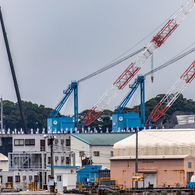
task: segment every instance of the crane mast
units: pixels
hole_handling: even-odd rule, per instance
[[[126,69],[113,84],[106,92],[91,109],[86,115],[83,120],[82,124],[85,125],[89,125],[99,117],[103,111],[118,94],[129,82],[138,72],[144,64],[154,53],[167,39],[175,30],[189,13],[190,13],[193,8],[195,4],[195,0],[188,0],[187,3],[182,6],[164,26],[150,42],[145,48],[138,56]]]
[[[193,61],[193,62],[188,68],[177,81],[167,93],[155,107],[151,113],[146,123],[146,125],[150,124],[156,121],[162,116],[166,113],[166,112],[172,105],[177,99],[179,96],[184,90],[192,81],[195,77],[195,61]]]

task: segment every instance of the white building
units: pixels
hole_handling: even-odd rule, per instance
[[[48,184],[50,173],[51,168],[47,168],[51,163],[51,148],[46,137],[45,139],[43,134],[13,134],[13,152],[8,154],[9,164],[9,171],[17,172],[16,176],[13,175],[3,179],[4,183],[11,182],[15,185],[20,186],[22,182],[34,182],[38,181],[45,185]],[[54,166],[71,166],[71,157],[72,155],[70,147],[70,134],[51,134],[56,137],[53,142],[53,158]],[[29,172],[30,170],[34,174],[26,174],[26,178],[22,176],[25,171]],[[1,177],[1,172],[0,175]]]
[[[69,190],[74,189],[76,189],[77,178],[77,174],[76,171],[78,167],[74,166],[54,166],[54,176],[56,184],[55,188],[58,190],[58,193],[62,193],[63,191],[63,189]]]
[[[75,155],[75,165],[80,166],[82,165],[81,158],[84,159],[85,157],[91,159],[94,165],[102,165],[103,167],[110,168],[110,160],[109,160],[113,155],[113,145],[117,142],[126,138],[132,135],[134,133],[84,133],[80,134],[71,134],[71,149],[72,151]]]

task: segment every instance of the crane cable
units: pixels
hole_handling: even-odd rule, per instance
[[[115,66],[131,57],[136,54],[144,50],[146,48],[144,47],[141,49],[120,59],[119,58],[121,57],[128,52],[134,48],[147,38],[163,25],[168,19],[165,20],[165,21],[161,23],[161,24],[145,37],[142,39],[136,44],[129,49],[125,52],[112,61],[102,68],[87,76],[77,81],[77,83],[84,81],[105,71]],[[120,60],[116,61],[118,58]],[[169,17],[168,17],[169,19],[172,15]]]
[[[96,75],[101,73],[113,67],[126,60],[135,55],[139,53],[145,49],[145,47],[144,47],[140,49],[120,59],[102,68],[87,76],[77,81],[77,82],[81,82],[86,80],[94,76],[96,76]]]
[[[182,52],[183,52],[190,47],[195,44],[195,42],[192,44],[191,45],[181,52],[179,53],[182,53],[181,55],[178,54],[173,58],[160,66],[152,70],[145,74],[144,73],[144,77],[148,76],[150,74],[160,70],[160,69],[164,68],[169,65],[181,59],[187,55],[195,51],[195,47],[191,49],[184,53],[183,54]]]

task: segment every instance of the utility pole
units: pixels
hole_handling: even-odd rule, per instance
[[[51,173],[49,181],[50,191],[50,193],[54,193],[55,186],[54,177],[54,171],[53,156],[53,142],[55,138],[55,136],[51,135],[44,135],[45,140],[47,137],[48,139],[48,145],[52,146],[51,147],[51,151],[50,149],[51,155],[50,153],[51,157]]]
[[[138,173],[138,126],[136,129],[136,158],[135,169],[135,173]],[[138,188],[138,181],[135,181],[135,188]]]
[[[50,178],[53,179],[54,179],[54,169],[53,165],[54,167],[53,162],[53,145],[54,137],[51,137],[48,139],[51,145],[51,174]]]

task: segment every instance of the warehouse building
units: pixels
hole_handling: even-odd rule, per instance
[[[143,173],[145,178],[143,183],[138,185],[141,187],[148,187],[148,184],[152,184],[153,187],[172,186],[186,186],[189,182],[191,177],[195,172],[195,143],[194,139],[195,135],[195,129],[151,129],[138,132],[138,172]],[[128,187],[132,187],[132,174],[135,173],[136,140],[136,136],[135,134],[114,144],[113,148],[114,156],[110,160],[111,177],[116,177],[119,179],[119,183],[127,186]],[[129,176],[130,180],[128,181]]]

